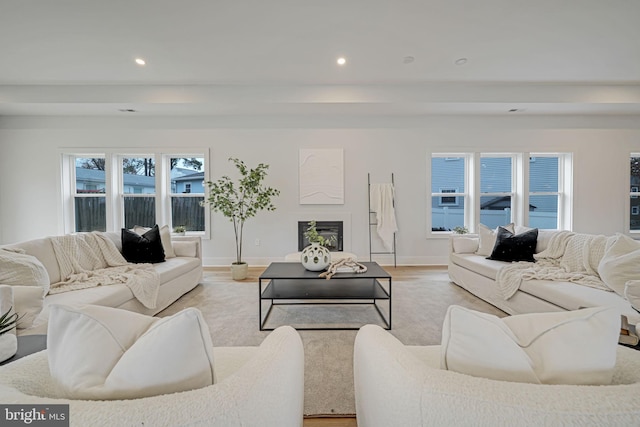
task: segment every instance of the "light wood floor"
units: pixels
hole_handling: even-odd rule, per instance
[[[347,418],[341,417],[342,418],[326,417],[319,418],[305,418],[303,423],[303,427],[357,427],[357,422],[355,417],[351,418]]]

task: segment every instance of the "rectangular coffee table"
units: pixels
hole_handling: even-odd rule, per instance
[[[328,280],[317,276],[322,272],[314,272],[306,270],[300,262],[276,262],[269,265],[259,278],[259,330],[271,330],[275,328],[264,328],[274,305],[365,304],[369,304],[375,307],[387,330],[391,329],[392,276],[375,262],[362,262],[367,268],[366,272],[361,274],[351,273],[338,273]],[[297,327],[301,330],[328,330],[332,329],[349,330],[356,330],[360,327]],[[388,301],[388,318],[386,318],[377,303],[378,300]],[[270,304],[263,319],[262,306],[264,300],[269,300]],[[386,288],[381,281],[385,282]]]

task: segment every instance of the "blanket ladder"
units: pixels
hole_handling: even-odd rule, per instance
[[[369,245],[369,261],[372,261],[372,255],[393,255],[393,261],[394,269],[397,265],[396,252],[396,234],[394,231],[393,238],[392,251],[374,251],[372,247],[372,234],[374,231],[373,227],[378,225],[376,217],[376,212],[372,211],[371,204],[371,174],[369,173],[367,174],[368,178],[368,201]],[[394,173],[391,173],[391,184],[395,191]],[[395,210],[395,193],[392,202]]]

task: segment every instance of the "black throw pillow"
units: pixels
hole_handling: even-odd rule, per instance
[[[535,262],[534,255],[537,243],[538,231],[537,227],[520,234],[515,235],[503,227],[499,227],[497,234],[495,245],[491,254],[488,259],[512,262],[519,261],[524,261]]]
[[[122,247],[122,254],[127,261],[133,263],[157,263],[166,261],[159,230],[159,228],[156,224],[153,228],[141,235],[127,229],[123,228],[121,233]]]

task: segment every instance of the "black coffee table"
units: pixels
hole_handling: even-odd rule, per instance
[[[362,262],[367,268],[366,272],[361,274],[351,273],[338,273],[329,280],[317,276],[322,272],[314,272],[306,270],[300,262],[276,262],[269,265],[259,278],[259,330],[272,330],[276,328],[264,328],[274,305],[308,305],[331,304],[369,304],[375,307],[387,330],[391,329],[392,276],[375,262]],[[295,327],[301,330],[356,330],[360,327]],[[388,302],[388,319],[383,313],[377,303],[378,299]],[[265,300],[271,301],[263,319],[262,306]],[[381,282],[385,282],[386,288]]]
[[[46,349],[47,335],[26,335],[22,336],[17,336],[17,350],[16,354],[12,357],[0,363],[2,365],[12,362],[26,356]]]

